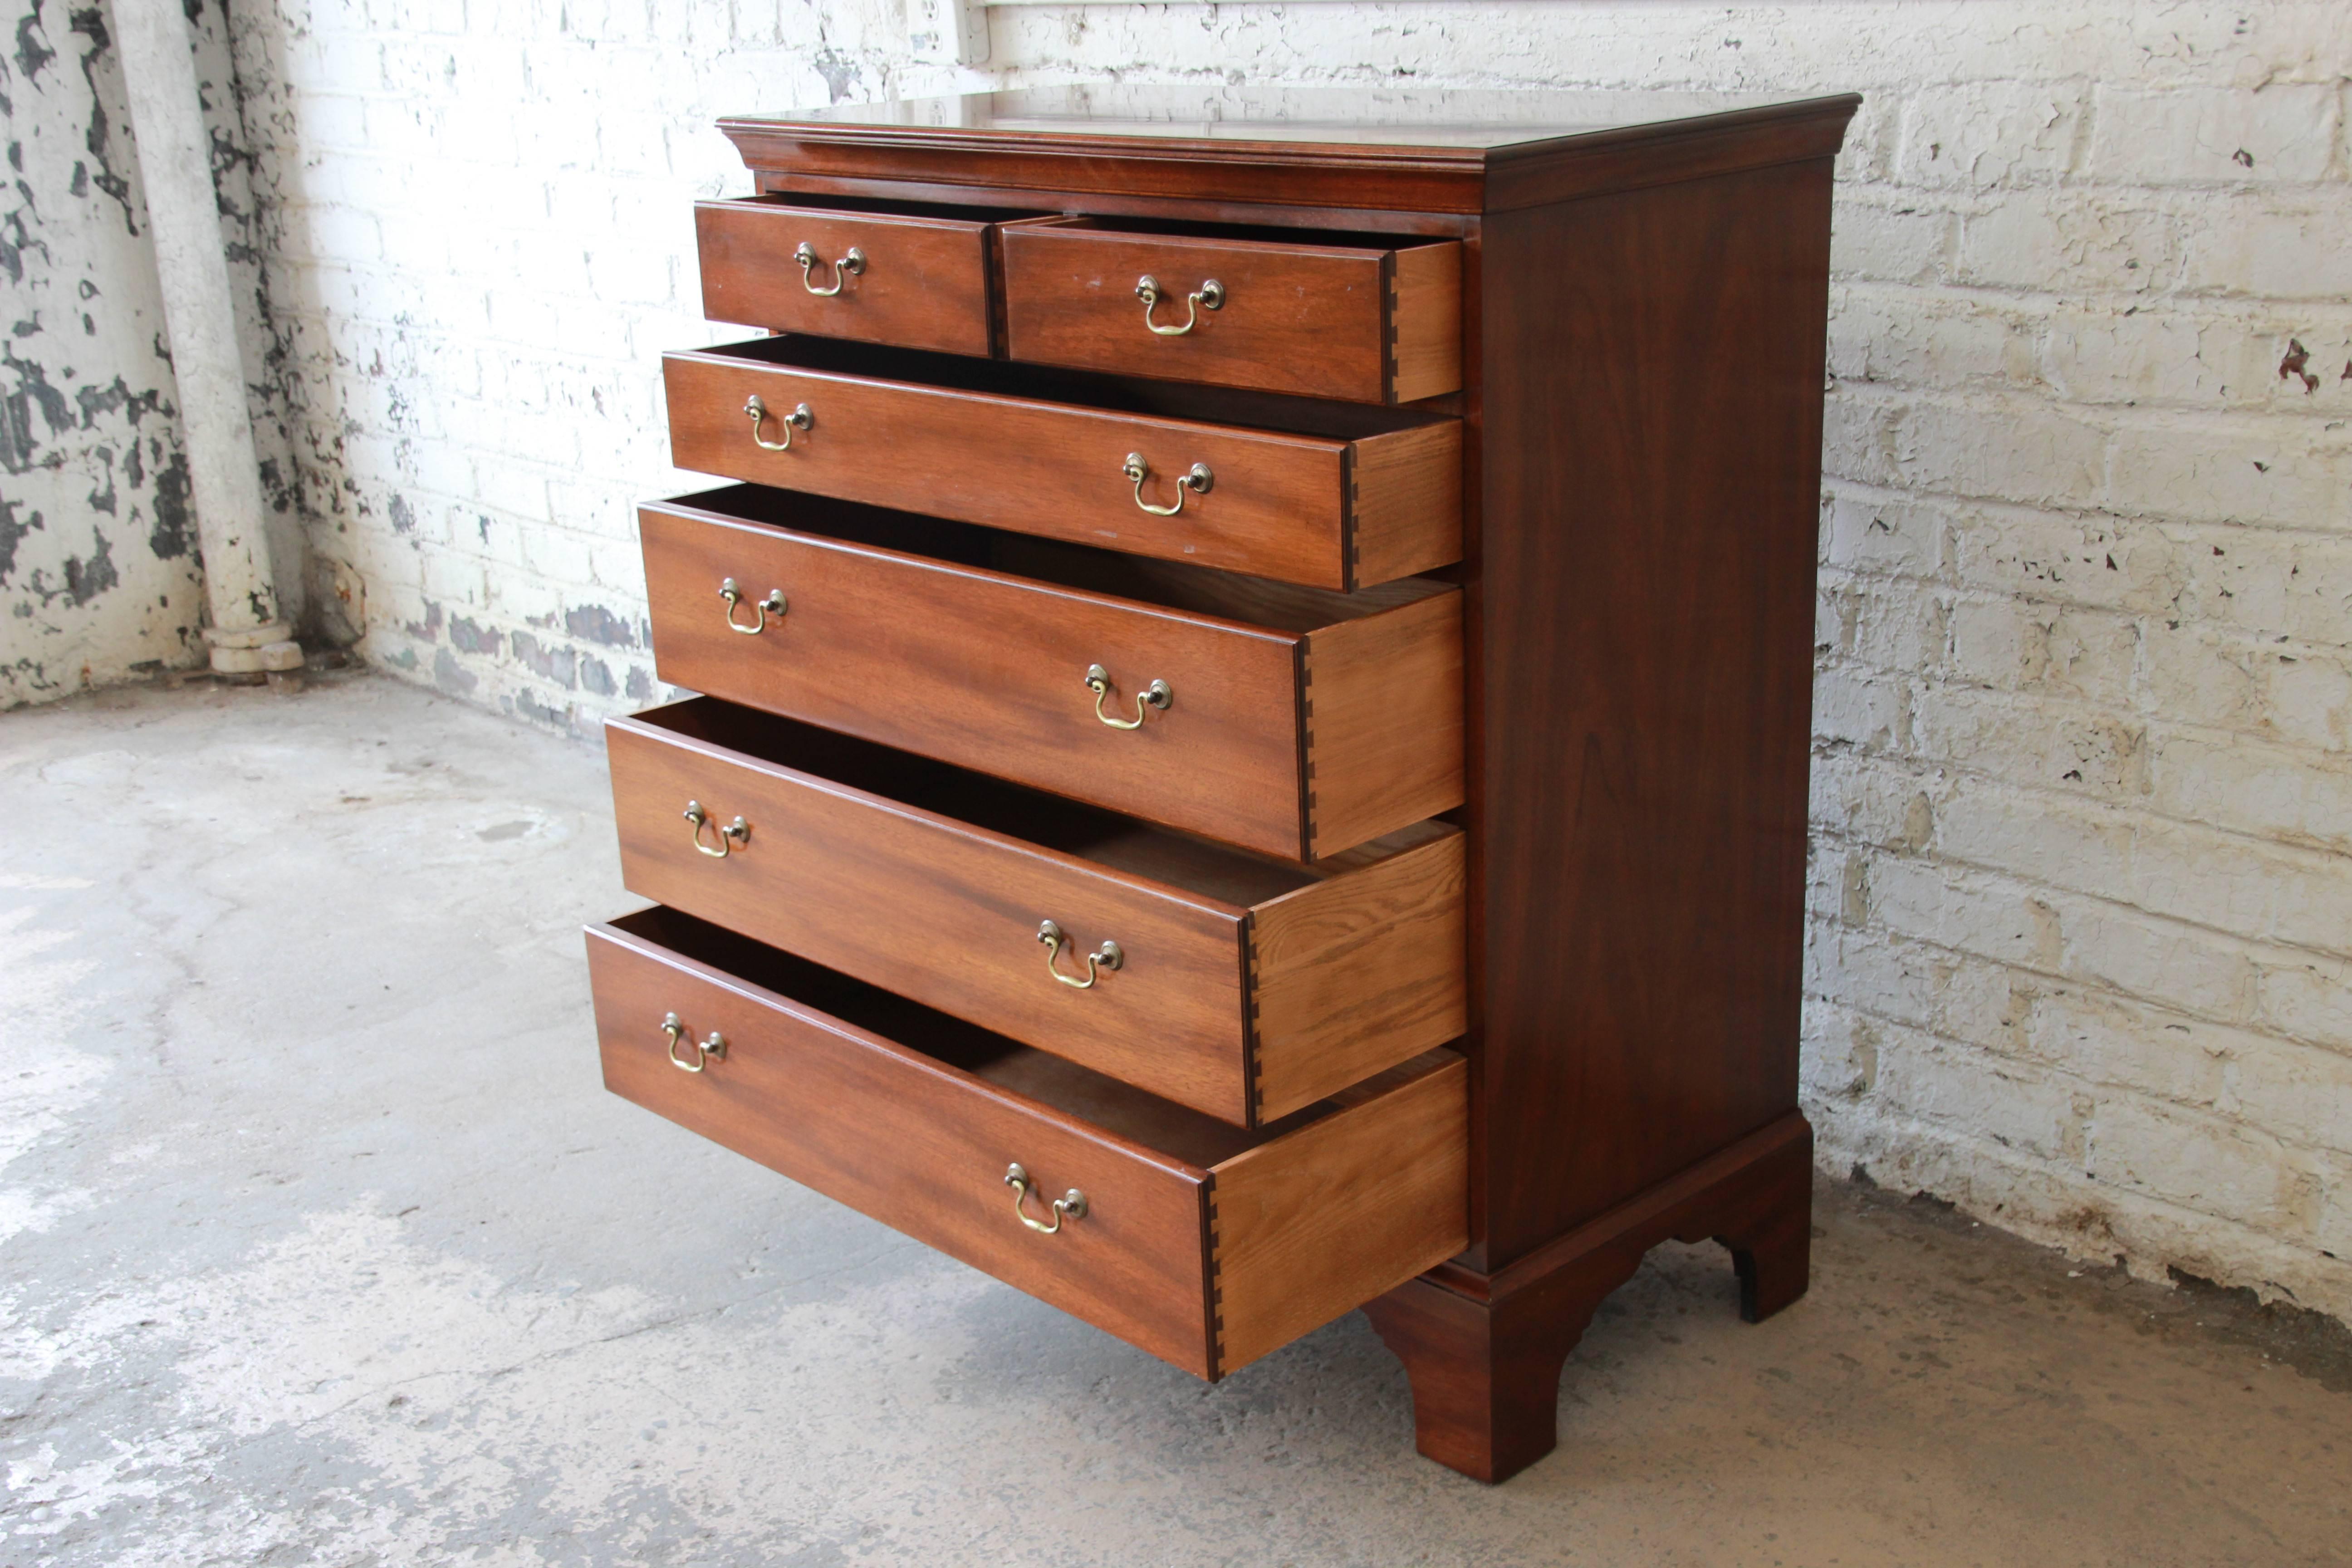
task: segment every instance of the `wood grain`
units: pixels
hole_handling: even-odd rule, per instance
[[[691,958],[708,941],[666,910],[589,929],[591,974],[607,1089],[1204,1378],[1216,1371],[1203,1315],[1202,1202],[1206,1173],[913,1049],[986,1058],[1017,1048],[887,1004],[775,954],[761,965],[780,985],[825,994],[814,1005]],[[1003,1174],[1018,1160],[1051,1198],[1075,1185],[1089,1196],[1089,1214],[1055,1237],[1036,1236],[1017,1223]],[[728,1040],[726,1058],[698,1075],[674,1068],[660,1021],[673,1010],[698,1040],[715,1029]],[[858,1025],[857,1017],[884,1018],[907,1044]]]
[[[640,513],[656,667],[663,679],[1294,859],[1337,851],[1459,803],[1459,691],[1441,701],[1429,628],[1453,626],[1459,667],[1458,589],[1418,579],[1354,596],[942,527],[919,519],[746,488],[645,507]],[[1354,615],[1369,625],[1401,616],[1396,632],[1339,637],[1328,660],[1338,749],[1327,763],[1343,807],[1311,841],[1304,836],[1297,646],[1360,623],[1325,620]],[[750,637],[729,628],[719,585],[731,577],[754,599],[780,588],[790,608],[770,630]],[[1097,663],[1110,675],[1104,712],[1129,719],[1150,680],[1166,680],[1173,700],[1130,731],[1103,724],[1083,677]],[[907,544],[1021,563],[1022,576],[897,547]],[[1360,766],[1383,774],[1350,784],[1344,775]]]
[[[985,355],[992,352],[991,222],[979,219],[844,210],[758,199],[697,202],[695,215],[704,313],[714,321],[966,354]],[[813,246],[822,260],[811,276],[819,289],[841,283],[839,293],[827,297],[810,292],[793,252],[803,241]],[[836,278],[835,264],[855,247],[865,258],[864,270]]]
[[[1669,1238],[1692,1243],[1712,1239],[1727,1247],[1739,1281],[1740,1314],[1758,1322],[1799,1299],[1806,1289],[1811,1239],[1811,1133],[1802,1116],[1792,1111],[1489,1277],[1448,1263],[1364,1305],[1371,1324],[1404,1364],[1412,1383],[1419,1451],[1482,1482],[1501,1482],[1552,1450],[1556,1443],[1561,1366],[1607,1296],[1633,1276],[1648,1250]]]
[[[1460,1252],[1467,1238],[1467,1070],[1460,1058],[1439,1051],[1393,1069],[1335,1101],[1342,1110],[1215,1165],[1211,1194],[1221,1321],[1219,1366],[1229,1373]]]
[[[1346,588],[1344,464],[1352,447],[1349,438],[1139,414],[963,387],[778,363],[816,356],[802,340],[781,340],[725,350],[666,354],[664,368],[673,459],[682,468],[1333,589]],[[805,402],[814,423],[782,453],[755,446],[744,405],[755,395],[773,412],[761,434],[780,440],[776,421]],[[1132,452],[1148,464],[1143,500],[1182,510],[1166,518],[1143,511],[1123,467]],[[1391,464],[1420,458],[1432,468],[1423,489],[1442,487],[1443,449],[1404,446]],[[1180,493],[1175,481],[1200,462],[1214,476],[1207,493]]]
[[[1451,592],[1309,633],[1304,658],[1308,731],[1310,856],[1328,853],[1462,804],[1465,787],[1461,744],[1464,730],[1462,601]]]
[[[640,511],[657,672],[662,679],[1276,854],[1300,855],[1295,634],[1069,590],[1059,585],[828,538],[812,529],[785,531],[748,526],[712,513],[656,503]],[[717,586],[730,575],[761,592],[781,585],[791,607],[775,631],[750,637],[726,628]],[[1155,679],[1169,682],[1174,701],[1125,732],[1100,722],[1083,677],[1100,663],[1113,684],[1104,711],[1132,719],[1137,697]]]
[[[833,733],[697,698],[606,725],[624,881],[631,890],[1240,1125],[1261,1126],[1459,1034],[1461,834],[1443,826],[1372,847],[1336,870],[1267,861]],[[1036,931],[1045,918],[1062,925],[1076,949],[1058,961],[1069,973],[1106,938],[1120,943],[1126,963],[1083,991],[1054,981]],[[699,852],[682,810],[697,800],[722,822],[744,816],[749,837],[724,859]],[[1245,967],[1263,975],[1255,1032],[1242,983]]]
[[[1017,360],[1364,402],[1395,402],[1390,353],[1392,300],[1383,282],[1393,251],[1382,245],[1309,244],[1306,235],[1230,237],[1215,233],[1133,232],[1143,225],[1099,219],[1037,226],[1013,224],[1002,229],[1007,355]],[[1417,369],[1425,381],[1439,357],[1428,342],[1438,333],[1428,291],[1416,289],[1414,334]],[[1136,286],[1148,274],[1162,294],[1151,318],[1164,327],[1194,321],[1182,336],[1151,332]],[[1192,316],[1185,298],[1212,278],[1223,285],[1224,304]],[[1453,251],[1458,277],[1458,246],[1436,240],[1413,247],[1417,251]],[[1458,385],[1458,311],[1442,323],[1454,345]],[[1417,280],[1444,264],[1423,260],[1414,263]]]
[[[1385,860],[1262,903],[1250,915],[1251,985],[1259,1037],[1257,1098],[1259,1115],[1278,1118],[1428,1047],[1451,1043],[1467,1027],[1465,970],[1466,842],[1457,829]]]
[[[1463,384],[1461,287],[1463,258],[1461,245],[1449,242],[1402,247],[1393,254],[1390,280],[1391,366],[1389,401],[1406,403],[1457,391]]]
[[[588,930],[589,962],[607,1089],[1209,1380],[1406,1280],[1459,1245],[1462,1217],[1464,1063],[1450,1053],[1431,1053],[1259,1135],[1223,1127],[1075,1064],[1057,1060],[672,910],[654,909]],[[1049,1199],[1075,1185],[1087,1195],[1087,1213],[1050,1237],[1020,1226],[1003,1174],[1017,1160]],[[660,1022],[673,1012],[697,1041],[719,1032],[726,1052],[697,1075],[676,1070]],[[1213,1186],[1222,1215],[1212,1226],[1203,1207]]]
[[[1860,98],[1843,94],[1552,137],[1493,149],[1247,140],[1175,135],[1152,137],[1092,132],[1077,121],[1058,130],[942,126],[831,124],[744,115],[719,121],[748,168],[819,177],[987,188],[995,201],[1013,189],[1072,201],[1097,194],[1123,198],[1468,214],[1513,210],[1643,184],[1685,181],[1834,154]]]
[[[1364,588],[1455,563],[1463,554],[1463,426],[1450,420],[1422,427],[1367,437],[1356,442],[1350,468],[1351,514],[1350,586]]]
[[[1796,1102],[1831,172],[1827,158],[1490,217],[1484,231],[1482,619],[1475,657],[1481,666],[1473,943],[1482,944],[1484,1267],[1496,1269],[1792,1110]]]

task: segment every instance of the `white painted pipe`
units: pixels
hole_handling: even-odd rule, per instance
[[[240,358],[207,133],[183,0],[111,0],[117,42],[124,70],[150,230],[158,268],[200,539],[211,624],[205,630],[214,669],[235,674],[300,668],[303,657],[280,613],[268,550],[267,519]]]

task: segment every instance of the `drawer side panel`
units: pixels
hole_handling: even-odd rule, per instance
[[[1347,1109],[1218,1164],[1212,1174],[1220,1321],[1219,1376],[1234,1371],[1462,1251],[1468,1242],[1467,1063],[1447,1054],[1440,1065],[1410,1064],[1361,1088]]]

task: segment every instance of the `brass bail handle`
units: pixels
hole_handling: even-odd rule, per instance
[[[1140,453],[1127,454],[1121,472],[1133,482],[1135,504],[1142,510],[1152,515],[1173,516],[1181,513],[1188,494],[1205,494],[1212,487],[1214,476],[1206,464],[1195,462],[1188,472],[1177,478],[1177,499],[1173,505],[1162,506],[1145,501],[1142,495],[1143,485],[1150,473],[1150,465]]]
[[[756,623],[746,626],[735,618],[736,606],[745,598],[736,578],[724,578],[719,593],[725,604],[727,623],[735,632],[756,636],[765,630],[770,615],[780,618],[786,613],[787,602],[781,589],[772,589],[765,598],[755,603]]]
[[[1222,284],[1213,279],[1203,281],[1200,289],[1185,296],[1188,308],[1187,319],[1181,326],[1160,325],[1153,318],[1157,304],[1161,297],[1160,286],[1151,275],[1144,275],[1139,279],[1135,292],[1144,305],[1146,324],[1154,334],[1170,337],[1184,335],[1192,331],[1198,321],[1200,310],[1218,310],[1225,300]]]
[[[723,1060],[727,1051],[727,1043],[719,1032],[713,1030],[706,1040],[698,1043],[691,1038],[677,1015],[672,1012],[666,1015],[662,1027],[668,1039],[668,1056],[672,1065],[690,1073],[702,1073],[709,1062]],[[680,1055],[681,1045],[694,1053],[691,1061]]]
[[[835,281],[831,288],[818,288],[813,283],[812,272],[820,263],[819,254],[811,243],[804,240],[798,245],[793,256],[802,268],[804,289],[811,294],[820,297],[832,297],[841,293],[847,275],[862,274],[867,259],[860,248],[852,247],[844,257],[834,263]]]
[[[762,449],[781,452],[792,449],[793,430],[807,431],[813,425],[813,414],[809,405],[804,402],[798,405],[790,415],[782,416],[780,423],[785,427],[782,441],[770,441],[761,435],[762,421],[772,416],[761,398],[755,394],[748,399],[743,411],[750,420],[752,440]]]
[[[1066,1221],[1084,1218],[1087,1212],[1087,1200],[1080,1190],[1073,1188],[1050,1205],[1051,1224],[1038,1220],[1026,1212],[1025,1200],[1034,1184],[1023,1165],[1015,1162],[1009,1166],[1003,1182],[1014,1190],[1013,1211],[1024,1226],[1045,1236],[1059,1233]]]
[[[1164,679],[1153,679],[1136,700],[1136,716],[1132,721],[1113,717],[1103,710],[1110,686],[1109,675],[1103,665],[1094,664],[1087,667],[1083,684],[1095,694],[1095,714],[1103,724],[1118,730],[1131,731],[1142,727],[1148,710],[1167,710],[1172,703],[1172,689]]]
[[[1096,952],[1086,958],[1086,979],[1080,980],[1061,970],[1057,963],[1059,952],[1070,940],[1055,921],[1047,918],[1038,928],[1038,941],[1047,948],[1046,963],[1048,972],[1057,982],[1076,989],[1087,989],[1095,987],[1101,972],[1120,970],[1124,961],[1124,952],[1117,942],[1106,940]]]
[[[684,818],[693,825],[694,845],[700,853],[712,858],[726,858],[735,847],[742,845],[748,838],[748,825],[744,817],[739,816],[730,824],[719,826],[697,800],[689,800],[683,814]],[[715,847],[703,841],[703,831],[706,826],[716,826]]]

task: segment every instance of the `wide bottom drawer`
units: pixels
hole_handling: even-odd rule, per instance
[[[1249,1132],[672,910],[656,907],[587,931],[604,1076],[608,1089],[1204,1378],[1214,1380],[1456,1254],[1467,1244],[1467,1066],[1454,1053],[1435,1050],[1265,1128]]]

